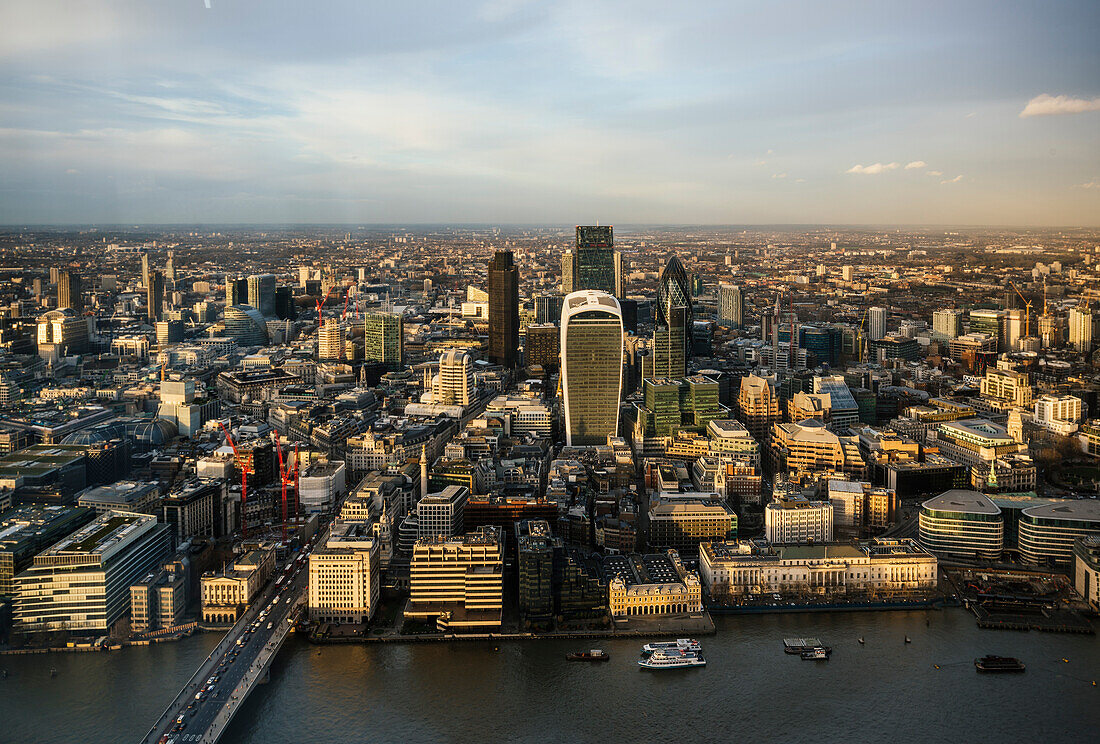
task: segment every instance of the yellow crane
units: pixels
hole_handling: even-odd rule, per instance
[[[1027,299],[1012,280],[1008,280],[1010,284],[1025,304],[1025,337],[1030,337],[1030,318],[1032,305],[1032,301]]]

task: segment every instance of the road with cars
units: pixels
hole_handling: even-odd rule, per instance
[[[304,603],[308,577],[308,558],[313,542],[294,555],[280,568],[265,590],[258,595],[249,609],[218,644],[144,738],[142,744],[214,744],[253,688],[266,678],[268,665],[290,631],[300,604]]]

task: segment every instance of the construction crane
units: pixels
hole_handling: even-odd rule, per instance
[[[857,340],[859,355],[859,361],[861,365],[865,360],[865,354],[864,331],[870,308],[869,305],[864,311],[859,326],[859,334]]]
[[[323,306],[326,302],[331,292],[332,286],[326,293],[323,299],[317,301],[318,323],[318,333],[323,323],[322,310]]]
[[[247,539],[247,514],[246,510],[247,498],[247,474],[246,469],[243,465],[236,445],[229,432],[223,423],[220,420],[218,423],[226,437],[227,440],[233,451],[237,466],[241,473],[241,511],[242,537]]]
[[[1025,328],[1024,337],[1030,337],[1030,318],[1032,306],[1032,301],[1026,298],[1022,293],[1016,284],[1012,280],[1008,280],[1009,283],[1024,302],[1025,304]]]
[[[278,432],[273,432],[274,443],[278,457],[279,472],[281,485],[281,508],[282,540],[286,541],[287,503],[287,489],[288,473],[284,466],[284,462]]]

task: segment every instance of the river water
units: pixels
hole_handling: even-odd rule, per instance
[[[1100,638],[1088,636],[979,630],[968,611],[830,613],[716,617],[718,635],[702,638],[708,667],[654,672],[636,667],[639,642],[632,640],[377,645],[315,646],[291,638],[274,665],[272,682],[256,691],[221,740],[226,743],[373,742],[592,742],[889,741],[936,742],[1095,741],[1100,715],[1100,659]],[[208,633],[178,642],[108,653],[0,657],[9,677],[0,680],[0,741],[105,744],[139,740],[218,638]],[[812,662],[782,653],[783,637],[817,636],[835,649],[830,662]],[[1028,665],[1023,675],[982,675],[975,672],[972,658],[990,653],[1017,656]],[[599,645],[613,655],[610,663],[590,664],[565,661],[566,651]]]

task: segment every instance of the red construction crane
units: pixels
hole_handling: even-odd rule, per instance
[[[327,301],[328,297],[331,293],[332,287],[330,287],[322,300],[317,301],[318,321],[318,332],[323,324],[322,311],[323,306]]]
[[[241,473],[241,511],[242,537],[247,539],[247,514],[246,510],[247,498],[247,472],[242,462],[237,448],[228,430],[220,420],[219,425],[232,449],[235,457],[237,466]]]
[[[282,537],[285,542],[286,539],[287,505],[287,486],[288,474],[284,467],[281,445],[279,441],[279,436],[277,431],[273,432],[274,442],[278,457],[279,473],[281,485],[281,491]]]
[[[346,320],[349,299],[350,297],[351,287],[349,286],[347,291],[345,295],[345,299],[342,316],[341,320]]]
[[[299,499],[300,490],[299,485],[300,465],[298,444],[295,445],[294,468],[294,477],[295,481],[294,490],[294,516],[297,517],[299,513],[300,506]]]

